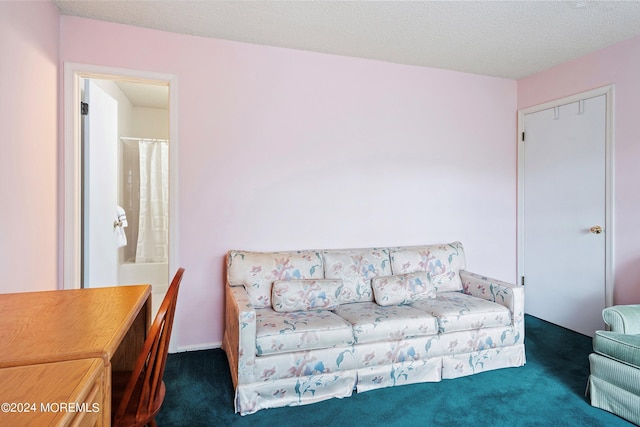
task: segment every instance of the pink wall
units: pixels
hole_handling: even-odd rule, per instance
[[[429,243],[461,239],[466,245],[469,269],[507,280],[515,281],[515,110],[611,83],[616,83],[616,237],[616,303],[639,303],[640,244],[635,225],[640,198],[638,194],[640,147],[634,140],[633,126],[640,107],[640,38],[636,38],[517,82],[452,72],[178,35],[69,17],[60,17],[51,2],[0,2],[0,127],[3,131],[0,186],[5,206],[0,215],[3,225],[0,253],[3,280],[0,292],[54,289],[61,270],[61,209],[62,143],[57,125],[60,100],[57,81],[64,61],[176,74],[179,87],[180,201],[179,243],[180,263],[187,268],[176,324],[176,337],[180,348],[214,345],[222,339],[223,255],[229,249],[273,250]]]
[[[516,82],[511,80],[180,35],[65,16],[61,18],[61,61],[129,68],[177,75],[179,96],[179,260],[186,269],[176,322],[179,349],[220,344],[223,325],[223,257],[229,249],[272,250],[355,247],[464,241],[470,269],[506,280],[515,281],[515,227],[516,157],[515,136]]]
[[[58,175],[58,80],[59,14],[51,2],[0,2],[0,127],[2,134],[0,141],[0,193],[2,200],[0,211],[0,270],[2,274],[0,292],[11,292],[53,289],[57,288],[59,252],[58,238],[59,199],[57,195]]]
[[[640,229],[638,225],[640,206],[639,184],[640,180],[640,146],[636,127],[640,111],[640,37],[636,37],[586,56],[518,81],[518,108],[524,108],[610,84],[615,84],[614,106],[615,122],[615,154],[614,177],[615,192],[614,211],[614,272],[615,276],[614,304],[640,303]]]

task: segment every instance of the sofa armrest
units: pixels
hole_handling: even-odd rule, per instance
[[[512,320],[514,328],[524,337],[524,288],[523,286],[489,278],[472,272],[461,270],[460,275],[463,285],[463,293],[490,301],[495,302],[508,308],[512,315]]]
[[[611,331],[626,334],[640,334],[640,304],[636,305],[622,305],[612,306],[604,309],[602,313],[603,319],[610,328]]]
[[[233,380],[234,388],[239,384],[254,382],[254,376],[256,337],[256,312],[244,287],[227,285],[225,299],[225,328],[223,342],[223,348],[227,355]]]

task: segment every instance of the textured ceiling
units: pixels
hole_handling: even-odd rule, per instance
[[[640,34],[640,1],[202,1],[158,0],[148,1],[52,0],[62,14],[78,16],[186,34],[341,55],[381,60],[390,62],[447,69],[506,78],[518,79]]]

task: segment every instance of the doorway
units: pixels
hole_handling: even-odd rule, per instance
[[[176,234],[177,210],[177,122],[175,77],[170,75],[65,63],[65,185],[64,288],[98,287],[142,283],[153,284],[152,297],[154,315],[167,289],[171,271],[177,270],[177,238]],[[145,187],[138,182],[151,175],[164,177],[164,182],[152,196],[152,204],[159,205],[157,194],[164,196],[165,214],[148,216],[149,208],[143,207]],[[158,234],[158,230],[164,231],[165,240],[147,245],[148,239],[139,239],[140,235]],[[150,233],[142,228],[145,221],[153,229]],[[88,105],[88,114],[83,114],[83,102]],[[150,170],[142,169],[152,163],[158,163]]]
[[[613,236],[612,205],[612,156],[613,152],[612,107],[613,87],[606,87],[523,110],[519,112],[518,180],[518,276],[525,289],[526,302],[525,311],[529,314],[592,337],[596,330],[605,328],[601,315],[602,309],[612,304],[612,240]]]
[[[119,79],[93,77],[80,79],[82,106],[81,110],[83,172],[82,221],[82,288],[148,283],[152,285],[154,310],[167,292],[169,276],[168,264],[169,184],[168,146],[169,142],[169,102],[168,85],[163,82],[132,82]]]

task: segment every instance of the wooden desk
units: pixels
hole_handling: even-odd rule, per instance
[[[100,408],[105,425],[110,425],[111,399],[111,368],[118,370],[131,370],[144,342],[151,320],[151,287],[146,285],[6,294],[0,295],[0,342],[2,346],[0,353],[0,368],[93,358],[101,358],[104,365],[104,378],[103,403]]]
[[[0,426],[104,426],[100,410],[103,401],[104,381],[104,364],[102,360],[95,358],[6,368],[0,369],[0,398],[2,407],[0,411]]]

